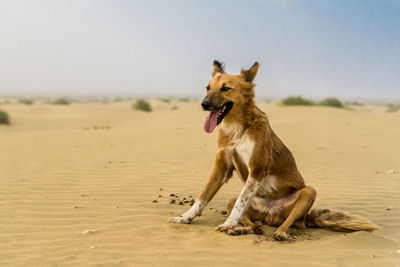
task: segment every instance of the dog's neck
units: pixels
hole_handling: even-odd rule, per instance
[[[229,137],[231,139],[240,139],[243,135],[244,131],[244,127],[240,123],[234,122],[226,122],[222,121],[222,122],[220,125],[220,127],[224,135]]]
[[[254,124],[257,119],[260,115],[260,111],[262,113],[256,105],[254,99],[250,99],[252,100],[246,103],[240,107],[240,111],[236,112],[233,116],[227,117],[222,121],[220,125],[221,129],[224,133],[226,135],[234,139],[242,137],[244,133],[251,124]]]

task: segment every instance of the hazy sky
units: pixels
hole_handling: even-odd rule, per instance
[[[399,0],[353,1],[346,0],[324,1],[282,1],[193,1],[189,0],[175,1],[116,1],[78,1],[0,0],[0,95],[25,93],[30,94],[93,95],[97,94],[158,95],[202,96],[210,76],[212,59],[219,59],[226,63],[228,72],[238,73],[242,67],[248,67],[257,60],[262,63],[257,79],[257,95],[263,97],[280,97],[294,94],[317,98],[329,96],[336,96],[346,99],[376,99],[387,100],[400,99],[400,4]]]

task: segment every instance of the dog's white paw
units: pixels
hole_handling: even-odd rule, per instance
[[[232,221],[227,221],[223,224],[219,225],[216,229],[216,231],[224,232],[228,232],[229,229],[234,229],[237,225],[238,224]]]
[[[174,223],[189,224],[191,223],[191,219],[180,216],[176,216],[178,217],[173,217],[169,218],[167,222],[170,223]]]

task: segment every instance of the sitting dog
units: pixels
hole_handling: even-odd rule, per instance
[[[269,225],[278,227],[273,236],[275,240],[282,241],[290,238],[287,232],[289,227],[294,226],[301,228],[310,227],[321,227],[339,231],[356,231],[360,230],[371,231],[377,229],[376,225],[363,217],[325,209],[315,209],[309,212],[316,197],[316,190],[310,186],[306,186],[302,176],[298,170],[292,154],[270,127],[266,114],[257,107],[255,103],[254,79],[258,71],[259,65],[258,61],[248,69],[234,75],[225,73],[223,66],[220,62],[214,60],[212,78],[206,88],[206,96],[201,104],[202,108],[210,113],[204,123],[204,130],[209,134],[219,125],[215,166],[207,183],[194,204],[187,212],[180,216],[170,218],[168,222],[190,224],[195,217],[200,215],[202,211],[222,186],[232,175],[235,170],[245,185],[237,198],[228,201],[229,216],[224,223],[218,226],[217,230],[231,235],[257,233],[263,233],[259,227],[261,221]]]

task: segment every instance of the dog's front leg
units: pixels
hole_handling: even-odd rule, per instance
[[[199,216],[204,208],[214,196],[220,188],[232,175],[233,170],[233,166],[227,158],[227,153],[223,149],[218,152],[216,156],[215,165],[211,175],[208,180],[204,188],[197,199],[193,206],[186,212],[182,215],[177,217],[172,217],[168,219],[168,222],[172,223],[183,223],[190,224],[195,217]]]
[[[238,198],[237,199],[230,215],[224,223],[216,228],[217,231],[226,232],[235,228],[242,219],[246,211],[250,204],[252,199],[255,195],[259,188],[260,182],[251,176],[249,176]]]

